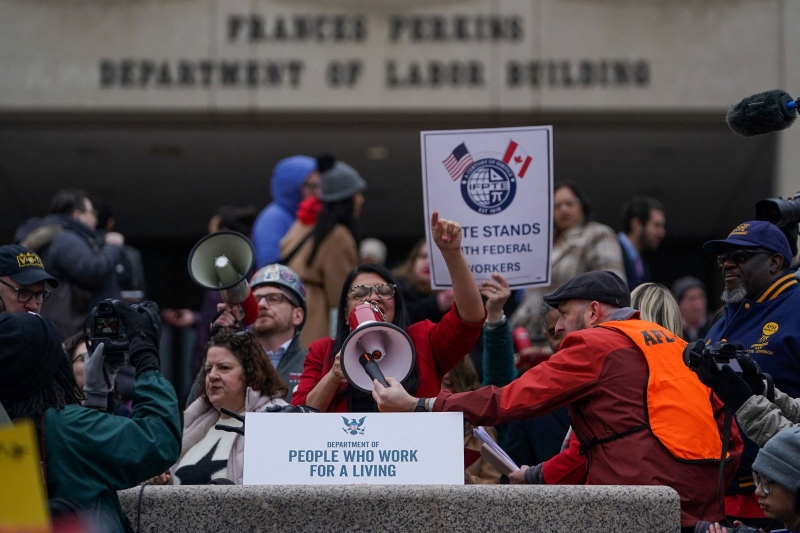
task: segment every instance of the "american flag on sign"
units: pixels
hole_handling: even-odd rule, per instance
[[[448,172],[454,180],[458,180],[469,166],[473,164],[473,159],[464,143],[462,141],[443,162],[444,165]]]

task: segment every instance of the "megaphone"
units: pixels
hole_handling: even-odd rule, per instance
[[[220,231],[206,236],[196,243],[189,255],[188,262],[189,275],[194,282],[205,289],[219,290],[223,300],[227,305],[240,307],[239,318],[244,325],[249,325],[256,321],[259,314],[258,303],[246,278],[247,273],[252,269],[255,258],[253,245],[245,235],[231,231]]]
[[[378,379],[384,386],[388,386],[382,376],[389,376],[401,382],[410,375],[415,365],[416,354],[414,346],[408,334],[398,326],[385,321],[384,315],[374,303],[366,302],[355,307],[349,317],[349,324],[352,332],[343,343],[340,360],[341,368],[350,385],[364,392],[371,392],[374,388],[372,379]]]

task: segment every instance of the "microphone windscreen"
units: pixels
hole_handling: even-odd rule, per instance
[[[797,116],[797,110],[787,108],[787,104],[794,100],[784,91],[776,89],[748,97],[729,109],[726,116],[726,121],[731,129],[737,134],[747,137],[775,132],[787,128],[793,123]]]

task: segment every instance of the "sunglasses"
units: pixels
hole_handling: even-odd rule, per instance
[[[396,289],[396,285],[386,283],[374,286],[360,285],[352,287],[348,292],[353,295],[353,299],[359,302],[363,302],[367,300],[373,291],[374,291],[378,298],[382,300],[389,300],[395,297]]]
[[[740,249],[724,254],[717,255],[717,261],[719,266],[722,267],[726,261],[730,260],[736,264],[741,264],[746,262],[754,256],[759,255],[773,255],[773,252],[754,251]]]
[[[35,298],[36,303],[40,305],[47,301],[50,298],[51,294],[47,289],[37,292],[27,289],[22,289],[0,280],[0,283],[15,290],[17,294],[17,300],[21,303],[26,303]]]

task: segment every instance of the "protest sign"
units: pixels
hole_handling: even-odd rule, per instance
[[[552,244],[552,126],[534,127],[469,130],[421,131],[421,151],[424,205],[431,264],[431,284],[433,288],[446,288],[452,286],[443,258],[430,238],[430,219],[433,211],[438,211],[440,216],[460,223],[463,229],[462,249],[477,281],[491,279],[492,272],[504,275],[512,289],[550,285],[550,259]]]
[[[51,531],[45,489],[43,484],[39,450],[34,423],[29,420],[17,420],[14,425],[8,425],[0,428],[0,504],[0,532],[12,532],[43,533]]]

